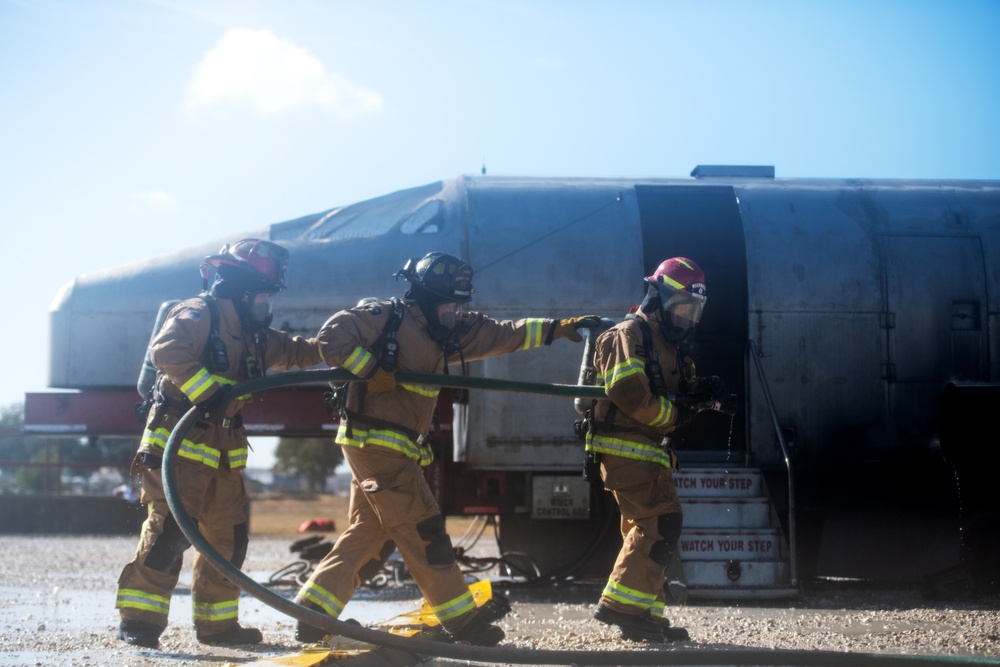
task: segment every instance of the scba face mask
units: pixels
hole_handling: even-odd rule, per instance
[[[460,304],[453,302],[448,302],[437,305],[437,320],[439,325],[452,333],[457,323],[458,315],[462,309]]]
[[[272,313],[274,293],[259,293],[254,296],[250,305],[250,316],[255,323],[263,325],[269,325],[273,317]]]
[[[670,326],[686,332],[697,326],[700,322],[707,298],[704,294],[704,287],[701,288],[701,293],[686,291],[673,290],[673,288],[660,286],[660,296],[666,323]]]
[[[648,297],[654,303],[658,300],[660,304],[660,328],[666,339],[675,344],[690,340],[694,335],[701,318],[706,300],[704,283],[694,283],[686,288],[676,288],[661,280],[652,285]]]

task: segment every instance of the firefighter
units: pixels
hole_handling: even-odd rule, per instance
[[[190,546],[166,504],[161,475],[161,462],[166,442],[178,421],[195,404],[202,410],[201,417],[185,435],[177,454],[178,491],[186,510],[210,544],[238,568],[243,564],[248,544],[248,501],[242,474],[247,462],[249,442],[242,424],[241,409],[249,397],[233,398],[223,389],[263,375],[266,369],[306,368],[322,361],[316,339],[305,339],[270,328],[272,298],[283,289],[288,257],[286,249],[268,241],[250,238],[223,247],[218,254],[206,258],[202,268],[206,290],[198,297],[182,301],[172,308],[150,344],[150,358],[158,371],[153,400],[134,465],[142,476],[141,499],[149,508],[134,558],[120,574],[116,605],[121,615],[118,637],[131,645],[155,648],[167,624],[172,592],[178,580],[184,551]],[[215,645],[257,644],[263,639],[259,630],[238,624],[238,588],[195,552],[191,592],[197,641]]]
[[[296,595],[296,602],[338,619],[359,583],[358,570],[377,555],[388,539],[395,543],[407,568],[445,630],[455,640],[486,646],[497,645],[505,635],[487,614],[479,612],[456,561],[443,517],[422,470],[433,460],[427,437],[440,390],[435,386],[397,382],[395,372],[448,373],[448,364],[471,361],[550,344],[555,339],[583,340],[577,329],[597,322],[594,316],[559,319],[528,318],[515,321],[498,321],[461,307],[473,298],[472,269],[465,261],[447,253],[433,252],[416,261],[412,259],[395,275],[411,283],[402,300],[381,301],[335,313],[323,326],[318,336],[323,359],[331,366],[344,368],[368,382],[349,383],[341,404],[341,422],[336,438],[352,471],[356,493],[351,495],[350,524]],[[300,641],[312,644],[330,633],[300,621],[295,637]]]
[[[636,641],[688,640],[687,630],[671,626],[664,616],[664,572],[676,550],[684,518],[672,476],[677,462],[667,434],[688,422],[703,408],[701,401],[685,396],[702,396],[705,386],[720,396],[726,392],[721,379],[698,379],[689,353],[706,299],[705,276],[696,263],[681,256],[665,260],[645,281],[648,290],[641,304],[625,319],[599,336],[595,342],[594,365],[598,384],[604,385],[607,398],[596,400],[587,421],[586,448],[591,461],[599,461],[601,480],[616,500],[621,513],[621,529],[624,542],[594,614],[596,620],[618,627],[623,638]]]

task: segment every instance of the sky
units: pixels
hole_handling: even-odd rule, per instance
[[[0,407],[23,401],[24,392],[45,391],[48,374],[48,309],[62,286],[78,276],[141,260],[365,199],[481,170],[497,175],[684,177],[698,164],[774,165],[778,177],[1000,179],[1000,2],[993,0],[603,1],[581,0],[0,0],[0,220],[7,254],[0,267],[7,303],[0,344],[7,353],[0,381]]]

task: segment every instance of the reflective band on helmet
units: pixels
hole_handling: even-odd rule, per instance
[[[475,602],[470,591],[466,591],[464,594],[450,601],[432,608],[432,610],[440,621],[445,621],[467,613],[476,607]]]
[[[345,606],[337,597],[319,585],[312,581],[308,581],[299,592],[299,596],[321,607],[326,613],[334,618],[339,618]]]
[[[238,618],[238,599],[217,603],[195,603],[193,606],[193,618],[197,621],[220,621]]]
[[[656,601],[656,596],[626,587],[610,578],[603,592],[604,596],[620,603],[638,608],[641,612],[650,609]]]
[[[115,607],[120,609],[125,608],[136,609],[161,614],[166,617],[169,613],[170,603],[170,598],[163,596],[150,593],[135,589],[120,589],[118,592]]]
[[[681,283],[673,279],[667,275],[659,275],[659,280],[666,283],[672,287],[677,290],[682,290],[686,287]]]

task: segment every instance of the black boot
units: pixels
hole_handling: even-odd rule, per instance
[[[298,621],[294,639],[302,643],[311,644],[323,641],[330,633],[315,626],[309,624],[302,621]]]
[[[243,628],[238,623],[219,633],[208,635],[204,634],[201,630],[196,630],[197,640],[201,643],[211,645],[227,646],[234,645],[240,645],[257,644],[262,641],[262,633],[256,628]]]
[[[158,639],[163,629],[149,623],[133,620],[123,620],[120,625],[118,633],[118,638],[132,645],[154,649],[158,648]]]
[[[621,638],[632,641],[646,641],[661,642],[665,639],[660,625],[651,619],[648,613],[634,614],[628,614],[620,612],[603,605],[598,606],[592,617],[603,623],[616,626],[621,630]]]
[[[310,644],[320,642],[333,633],[330,632],[300,620],[297,624],[295,635],[295,639],[302,643]],[[308,609],[321,613],[326,613],[317,605],[308,601],[303,601],[299,603]],[[344,622],[360,625],[353,619],[346,619]]]
[[[651,614],[650,617],[653,622],[660,626],[663,636],[664,641],[686,641],[690,639],[689,633],[685,628],[672,626],[670,622],[667,618],[660,616],[655,616]]]
[[[498,626],[490,624],[486,619],[477,614],[468,624],[459,630],[453,633],[449,632],[452,638],[457,641],[475,645],[492,647],[500,643],[505,637],[505,632]]]
[[[509,601],[505,596],[498,594],[493,594],[491,598],[478,608],[477,615],[486,622],[491,624],[505,617],[511,610],[511,606]]]

